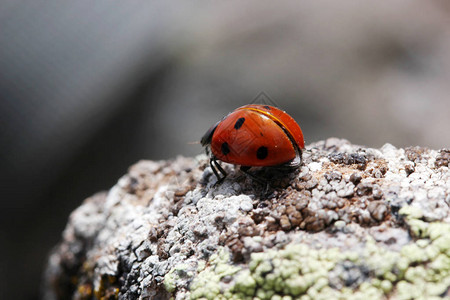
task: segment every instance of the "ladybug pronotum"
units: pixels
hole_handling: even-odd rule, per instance
[[[227,175],[224,169],[220,165],[217,160],[241,166],[241,170],[245,172],[252,167],[289,167],[295,169],[299,167],[301,163],[301,156],[304,145],[304,140],[302,130],[295,120],[285,112],[273,106],[252,104],[240,107],[235,110],[226,116],[209,129],[204,135],[201,140],[201,144],[211,152],[210,157],[210,165],[219,182],[223,181]]]

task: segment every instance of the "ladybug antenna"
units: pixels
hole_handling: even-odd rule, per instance
[[[200,141],[190,141],[192,142],[188,142],[187,144],[192,145],[200,144]]]
[[[262,91],[257,94],[257,95],[250,103],[250,104],[254,104],[269,105],[276,107],[280,107],[277,102],[268,95],[269,94],[264,91]]]

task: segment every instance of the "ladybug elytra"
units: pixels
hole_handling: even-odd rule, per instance
[[[301,156],[304,145],[304,139],[301,129],[294,119],[285,112],[273,106],[265,105],[250,104],[238,108],[226,116],[209,129],[201,139],[201,144],[211,151],[210,165],[219,182],[223,181],[227,174],[216,160],[241,166],[241,170],[247,170],[251,167],[277,167],[286,166],[294,168],[298,168],[301,163]]]

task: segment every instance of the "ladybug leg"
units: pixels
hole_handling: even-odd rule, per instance
[[[248,171],[251,167],[247,166],[241,166],[240,169],[241,171],[253,180],[254,180],[264,185],[268,184],[268,181],[261,178],[257,176],[256,176]]]
[[[219,184],[226,178],[227,174],[226,172],[220,165],[217,161],[216,157],[215,156],[211,156],[210,160],[210,164],[211,168],[217,179],[217,181],[215,184],[215,185]],[[219,171],[220,172],[222,176],[219,175]]]
[[[254,180],[264,186],[265,186],[263,194],[262,194],[264,197],[268,195],[269,189],[271,188],[270,183],[271,182],[266,179],[257,176],[247,171],[252,167],[245,166],[241,166],[240,169],[241,171],[253,180]]]

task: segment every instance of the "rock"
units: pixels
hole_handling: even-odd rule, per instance
[[[396,298],[401,299],[442,297],[450,300],[450,206],[450,173],[448,165],[448,150],[437,151],[418,147],[398,149],[388,144],[377,150],[354,145],[347,141],[334,138],[309,145],[303,153],[303,165],[299,173],[290,174],[292,180],[271,181],[269,188],[247,177],[232,165],[222,164],[229,175],[222,184],[217,185],[205,155],[192,158],[179,157],[170,161],[142,161],[131,167],[128,173],[107,193],[98,194],[88,199],[72,213],[62,239],[50,256],[45,274],[45,299],[249,299],[280,299],[284,296],[327,299],[334,298]]]

